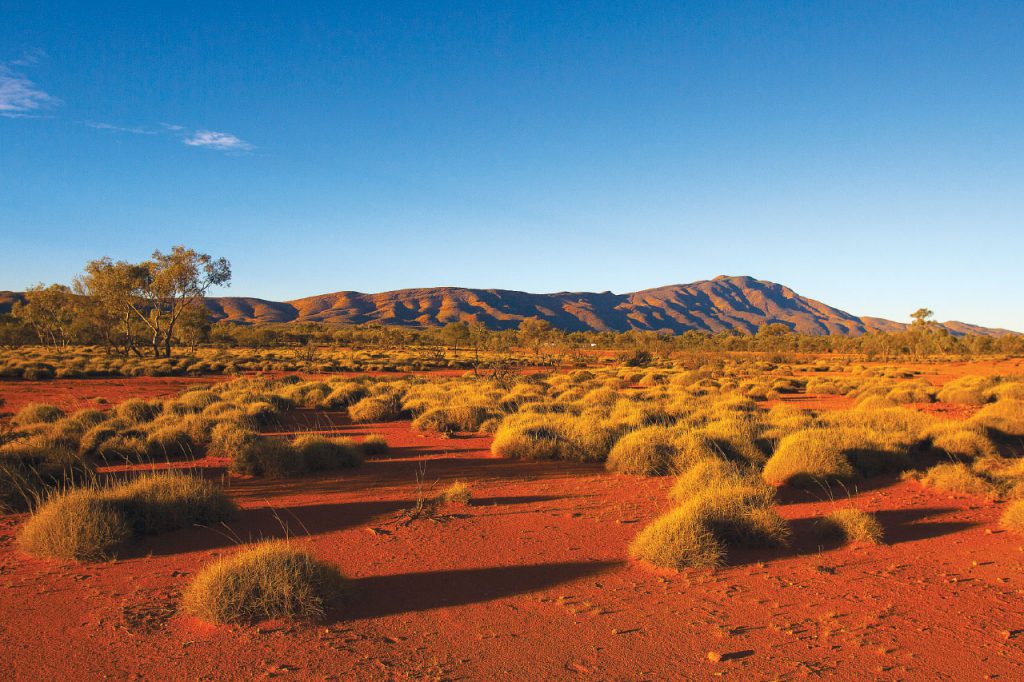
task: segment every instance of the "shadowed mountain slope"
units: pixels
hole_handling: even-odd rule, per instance
[[[799,333],[822,335],[857,335],[873,331],[901,331],[905,324],[874,317],[859,317],[803,296],[782,285],[745,276],[721,276],[714,279],[623,294],[580,292],[537,294],[508,290],[447,287],[408,289],[373,294],[345,291],[282,302],[246,297],[218,297],[206,299],[213,320],[244,324],[304,322],[347,324],[376,323],[407,326],[437,326],[456,321],[478,321],[493,329],[515,328],[526,317],[538,317],[565,331],[612,331],[645,330],[675,333],[689,331],[716,332],[732,329],[753,333],[763,324],[780,323]],[[992,329],[959,322],[942,323],[954,335],[977,334],[996,336],[1015,333],[1004,329]],[[19,292],[0,292],[0,313],[9,311],[14,302],[23,298]]]
[[[539,317],[567,331],[627,331],[632,329],[679,333],[691,330],[715,332],[731,329],[754,333],[762,324],[781,323],[800,333],[815,334],[857,335],[872,331],[900,331],[907,325],[875,317],[859,317],[803,296],[782,285],[743,276],[721,276],[716,279],[622,294],[581,292],[534,294],[510,290],[445,287],[400,290],[373,294],[345,291],[278,303],[249,298],[214,298],[207,301],[215,319],[246,324],[258,322],[320,322],[346,324],[376,323],[410,326],[436,326],[455,321],[478,321],[493,329],[515,328],[526,317]],[[952,322],[943,325],[957,336],[968,333],[999,335],[1013,332]]]

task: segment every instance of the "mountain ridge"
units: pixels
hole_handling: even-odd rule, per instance
[[[713,279],[616,294],[609,292],[562,292],[538,294],[512,290],[453,287],[418,288],[369,293],[347,290],[279,302],[252,297],[212,297],[205,300],[214,321],[243,324],[309,322],[340,324],[378,323],[405,326],[438,326],[455,321],[478,321],[494,329],[514,328],[526,317],[538,317],[565,331],[622,331],[637,330],[677,333],[693,330],[711,333],[734,329],[751,334],[764,324],[780,323],[799,333],[822,335],[858,335],[874,331],[901,331],[909,325],[871,316],[860,317],[795,292],[787,286],[747,276],[720,276]],[[952,321],[939,324],[955,335],[976,334],[999,336],[1017,332]],[[5,312],[22,295],[12,292],[0,292],[0,312]]]

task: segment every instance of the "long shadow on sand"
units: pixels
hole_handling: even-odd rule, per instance
[[[267,539],[313,536],[375,523],[387,526],[397,519],[396,515],[415,506],[415,500],[393,500],[322,504],[291,507],[264,507],[241,510],[237,518],[228,523],[207,527],[195,527],[158,535],[144,537],[121,555],[125,558],[148,556],[163,556],[198,551],[207,551]],[[558,500],[564,498],[555,496],[483,497],[473,501],[472,506],[510,506]]]
[[[229,522],[208,527],[194,527],[159,535],[143,537],[122,555],[126,558],[151,555],[160,556],[217,549],[267,539],[312,536],[368,524],[379,517],[395,514],[414,505],[413,500],[392,500],[310,505],[295,507],[266,507],[242,510],[236,518]]]
[[[604,562],[573,562],[409,573],[361,578],[350,581],[352,593],[334,616],[347,621],[375,618],[440,608],[473,604],[550,588],[557,585],[597,574],[623,563],[604,560]]]
[[[958,521],[939,521],[923,522],[924,519],[960,510],[953,508],[922,508],[916,509],[879,511],[874,513],[884,528],[884,543],[891,545],[933,538],[956,533],[980,525],[974,522]],[[741,566],[763,561],[802,556],[809,556],[836,549],[844,545],[841,540],[820,538],[815,525],[818,517],[789,519],[789,525],[792,532],[792,539],[789,547],[781,549],[762,549],[740,548],[729,549],[728,566]]]

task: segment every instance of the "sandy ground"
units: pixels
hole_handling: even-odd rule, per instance
[[[934,679],[1024,679],[1024,568],[1021,563],[1023,539],[996,529],[1000,505],[983,500],[944,495],[895,479],[876,480],[836,502],[788,491],[779,510],[793,523],[797,543],[789,550],[745,552],[730,556],[730,567],[714,571],[659,572],[628,560],[625,547],[639,528],[664,508],[668,481],[606,474],[598,465],[511,462],[490,457],[487,438],[443,438],[411,432],[407,423],[352,426],[335,417],[309,416],[304,428],[330,429],[355,436],[382,432],[396,448],[345,475],[283,481],[235,480],[230,489],[245,511],[227,528],[195,528],[147,538],[116,563],[78,565],[28,558],[16,549],[12,537],[23,516],[0,520],[0,677],[7,679],[250,679],[276,677],[303,679],[664,680],[725,678],[752,680],[815,678]],[[337,565],[351,578],[351,593],[323,624],[213,627],[174,612],[180,592],[201,565],[234,549],[239,541],[287,534]],[[890,544],[881,546],[821,547],[809,528],[814,517],[848,503],[880,514]],[[414,504],[418,473],[432,490],[458,479],[472,484],[474,503],[448,509],[442,518],[403,523],[401,512]],[[222,463],[208,461],[208,476],[220,477]]]
[[[1024,538],[997,529],[1002,503],[935,492],[894,478],[873,479],[831,501],[823,492],[782,491],[780,511],[792,524],[796,539],[791,549],[736,552],[720,570],[658,571],[629,560],[625,548],[644,523],[666,509],[669,481],[609,474],[594,465],[513,462],[490,457],[488,437],[447,438],[411,431],[408,423],[351,425],[343,414],[298,411],[282,431],[320,431],[354,436],[383,433],[393,450],[341,475],[278,481],[230,479],[221,460],[201,460],[206,475],[226,483],[244,511],[227,527],[193,528],[143,539],[117,562],[84,565],[29,558],[16,548],[13,537],[25,515],[0,516],[0,679],[147,679],[526,680],[835,679],[1024,680]],[[180,593],[201,566],[245,541],[288,534],[338,566],[351,579],[348,597],[322,624],[267,623],[243,627],[210,626],[175,612]],[[0,395],[52,402],[166,395],[207,379],[121,379],[63,382],[1,382]],[[879,514],[889,543],[881,546],[822,546],[813,538],[813,518],[850,504]],[[429,493],[457,479],[471,484],[474,503],[445,509],[439,518],[404,521],[422,487]]]

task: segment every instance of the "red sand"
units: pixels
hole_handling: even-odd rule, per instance
[[[982,499],[950,496],[894,479],[877,479],[836,502],[784,490],[780,512],[792,521],[796,542],[789,551],[740,551],[719,571],[661,572],[628,560],[626,546],[642,525],[666,508],[668,480],[609,475],[596,465],[515,462],[491,458],[488,438],[445,438],[410,431],[408,423],[353,426],[341,414],[298,411],[285,428],[325,430],[355,436],[382,432],[394,450],[342,475],[281,481],[228,479],[222,461],[202,460],[208,476],[225,480],[244,511],[228,528],[195,528],[143,539],[117,562],[89,566],[34,559],[17,550],[13,537],[25,515],[0,517],[0,665],[1,679],[255,679],[270,678],[358,680],[455,679],[739,679],[1024,679],[1024,538],[997,529],[1002,506]],[[351,577],[351,595],[323,624],[266,623],[248,627],[215,627],[176,613],[178,597],[198,567],[251,539],[280,536],[288,532]],[[54,402],[72,408],[128,398],[168,395],[221,377],[0,382],[0,393],[11,412],[26,402]],[[819,547],[811,530],[812,518],[849,503],[879,514],[890,544],[881,546]],[[414,505],[420,473],[432,490],[459,479],[471,484],[475,502],[448,510],[442,519],[402,523],[402,511]],[[786,396],[786,401],[816,410],[843,407],[833,396]],[[922,408],[953,419],[967,416],[965,410],[939,403]],[[924,366],[945,377],[980,372]],[[992,367],[994,373],[1010,373],[1006,364]]]
[[[996,529],[1000,506],[980,499],[952,498],[909,482],[877,481],[852,496],[856,506],[879,513],[891,545],[820,548],[812,538],[810,519],[842,504],[788,491],[779,510],[793,522],[797,543],[788,551],[747,551],[730,557],[731,566],[717,571],[658,572],[627,560],[626,545],[644,523],[665,508],[668,480],[609,475],[598,466],[563,463],[522,463],[491,458],[487,438],[443,438],[411,432],[407,423],[337,427],[351,436],[382,432],[395,447],[392,452],[344,475],[284,481],[234,480],[231,491],[245,509],[229,530],[196,528],[144,539],[117,563],[78,565],[27,558],[11,540],[23,516],[0,519],[0,677],[7,679],[159,678],[164,679],[487,679],[705,679],[716,675],[739,680],[825,677],[887,679],[1022,679],[1024,675],[1024,571],[1020,562],[1023,539]],[[174,612],[180,592],[201,564],[233,550],[236,540],[283,535],[284,527],[352,578],[352,596],[323,624],[214,627]],[[451,509],[447,518],[402,524],[400,513],[414,504],[418,471],[439,487],[459,478],[473,486],[474,504]],[[709,661],[708,652],[724,655],[721,662]]]
[[[56,405],[68,411],[88,408],[101,409],[130,398],[146,399],[173,396],[192,387],[222,382],[233,378],[221,375],[213,375],[202,377],[145,377],[78,379],[60,379],[36,381],[16,380],[0,380],[0,398],[5,402],[0,411],[14,413],[28,403],[40,403]]]

